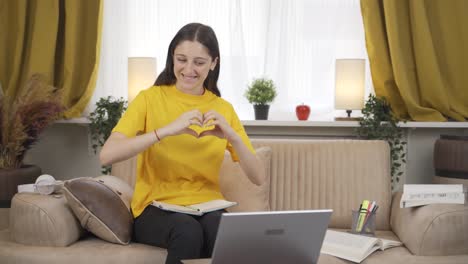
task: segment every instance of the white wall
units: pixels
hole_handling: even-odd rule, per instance
[[[88,139],[88,126],[83,124],[68,124],[56,123],[48,128],[40,135],[40,139],[36,145],[28,152],[25,158],[25,163],[38,165],[44,174],[49,174],[53,176],[57,179],[63,180],[88,176],[96,176],[100,175],[100,166],[98,156],[94,154]]]

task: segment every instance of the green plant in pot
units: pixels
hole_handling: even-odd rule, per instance
[[[45,77],[35,73],[26,83],[24,87],[17,92],[15,97],[11,97],[3,94],[3,90],[0,88],[0,207],[9,207],[12,197],[17,191],[17,185],[33,183],[36,179],[42,173],[40,167],[33,165],[28,165],[23,163],[27,151],[39,140],[39,136],[45,128],[61,117],[65,108],[62,103],[60,90],[48,84]]]
[[[98,102],[96,103],[96,107],[94,111],[90,113],[89,118],[90,122],[90,130],[89,130],[93,144],[92,146],[95,153],[96,154],[99,148],[102,147],[121,117],[123,113],[127,108],[127,101],[122,98],[117,99],[111,96],[109,96],[104,98],[100,98]],[[104,166],[101,170],[103,174],[109,174],[111,171],[111,166]]]
[[[273,101],[277,95],[276,88],[273,81],[271,79],[263,78],[258,78],[253,80],[246,91],[244,95],[249,102],[254,105],[255,119],[258,120],[268,120],[269,104]]]
[[[363,116],[359,123],[360,126],[357,129],[358,136],[365,139],[378,140],[383,140],[387,141],[390,147],[391,169],[391,178],[392,190],[395,186],[395,184],[399,183],[402,173],[402,164],[406,163],[406,150],[405,146],[407,143],[404,139],[404,130],[398,126],[399,120],[392,111],[391,107],[387,100],[383,97],[379,98],[374,95],[370,94],[362,111]]]

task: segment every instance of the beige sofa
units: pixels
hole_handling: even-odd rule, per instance
[[[376,200],[380,206],[377,216],[377,236],[402,241],[404,246],[376,252],[366,259],[363,263],[468,263],[468,205],[432,205],[419,208],[399,209],[400,192],[392,195],[390,186],[389,149],[387,144],[382,141],[340,140],[313,140],[257,139],[252,141],[256,147],[267,146],[271,147],[270,175],[267,193],[271,210],[323,209],[328,208],[334,209],[329,227],[335,229],[349,229],[351,224],[351,210],[356,209],[364,198]],[[164,249],[133,243],[126,245],[119,245],[106,242],[89,235],[67,247],[48,247],[28,246],[11,242],[9,229],[2,229],[0,233],[0,263],[164,263],[166,253]],[[115,174],[132,184],[134,161],[129,161],[116,167]],[[350,263],[347,261],[322,254],[318,263]],[[0,224],[6,222],[7,213],[3,210],[0,214]]]

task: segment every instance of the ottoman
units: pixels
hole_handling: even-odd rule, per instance
[[[9,225],[11,234],[11,240],[21,244],[39,246],[46,246],[65,247],[77,241],[85,232],[69,207],[63,194],[44,195],[35,193],[16,193],[13,198],[11,204]]]

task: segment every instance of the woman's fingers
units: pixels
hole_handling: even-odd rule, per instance
[[[203,115],[203,124],[204,126],[209,125],[214,125],[215,120],[216,121],[218,121],[223,118],[222,117],[220,114],[213,110],[211,110],[207,112]],[[219,122],[215,123],[218,124],[219,124]]]
[[[188,124],[187,127],[191,125],[197,125],[202,126],[203,121],[203,117],[202,113],[198,110],[191,110],[193,111],[186,112],[183,116],[184,119],[187,120]]]
[[[202,126],[204,125],[200,122],[200,120],[196,118],[193,118],[189,120],[189,124],[191,125],[195,125]]]

